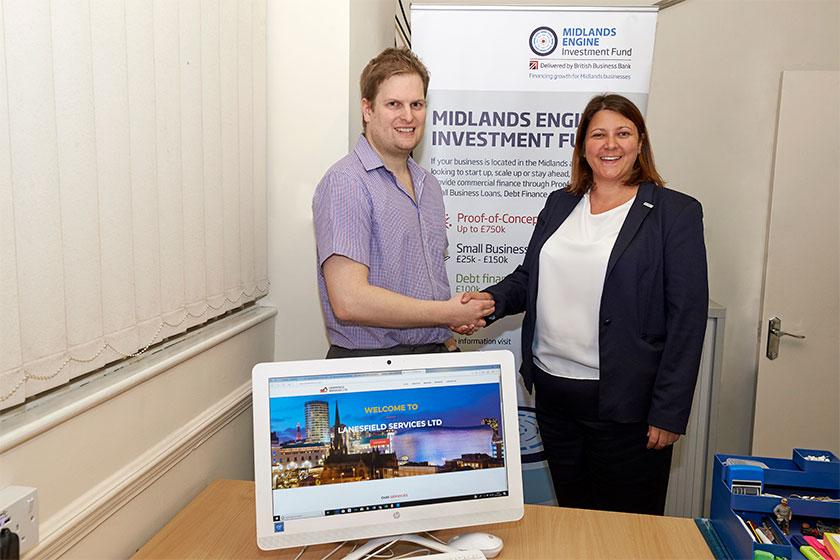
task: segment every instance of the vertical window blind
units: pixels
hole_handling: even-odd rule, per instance
[[[143,352],[151,345],[267,294],[266,141],[266,0],[3,0],[0,12],[0,326],[0,410],[110,363]]]

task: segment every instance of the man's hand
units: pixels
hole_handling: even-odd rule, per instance
[[[647,433],[648,438],[647,449],[655,449],[660,450],[670,445],[672,445],[680,438],[680,434],[675,433],[659,428],[653,426],[649,426]]]
[[[487,292],[479,291],[481,292],[465,292],[461,294],[461,301],[465,304],[472,300],[476,299],[481,300],[486,300],[493,301],[492,295]]]
[[[450,330],[462,335],[471,335],[481,328],[486,327],[486,322],[483,318],[492,313],[495,309],[495,303],[491,294],[484,292],[466,292],[459,296],[461,304],[467,306],[475,304],[475,302],[480,302],[493,303],[493,308],[475,321],[461,324],[456,322],[450,326]]]
[[[485,298],[478,298],[464,301],[461,294],[456,294],[449,299],[446,303],[447,309],[447,324],[451,326],[469,326],[472,328],[479,328],[485,325],[484,317],[493,313],[495,309],[495,304],[491,297]]]

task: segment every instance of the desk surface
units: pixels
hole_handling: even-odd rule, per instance
[[[532,560],[570,558],[618,558],[663,559],[686,558],[709,559],[713,558],[693,520],[686,518],[663,517],[526,505],[524,518],[517,522],[435,532],[436,536],[445,540],[454,534],[470,531],[491,532],[504,540],[505,546],[498,560],[527,559]],[[293,559],[301,548],[268,552],[260,551],[256,544],[254,484],[250,481],[216,480],[181,511],[134,555],[134,559],[262,558]],[[302,559],[321,559],[335,545],[317,545],[308,548]],[[345,554],[351,550],[347,544]]]

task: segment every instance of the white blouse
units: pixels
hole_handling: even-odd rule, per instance
[[[620,206],[596,215],[591,214],[590,197],[587,193],[553,235],[545,242],[540,253],[536,322],[532,347],[535,365],[549,374],[565,378],[599,380],[599,324],[600,304],[609,256],[635,197]]]

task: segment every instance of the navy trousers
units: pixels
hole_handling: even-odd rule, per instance
[[[672,453],[672,445],[659,451],[646,449],[648,425],[644,422],[622,423],[599,420],[598,415],[598,381],[560,378],[540,371],[536,377],[536,416],[559,505],[566,507],[663,515],[665,505]]]

